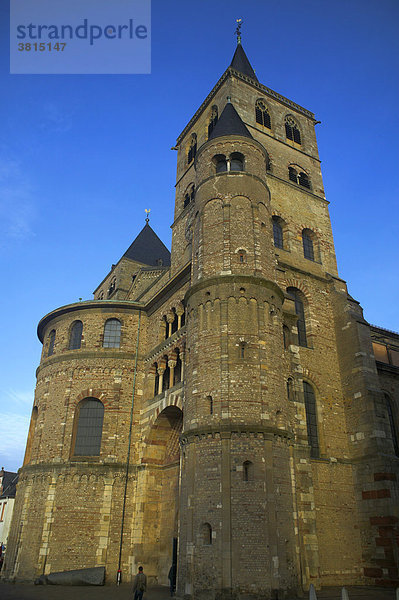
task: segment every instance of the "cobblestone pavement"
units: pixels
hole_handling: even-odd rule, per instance
[[[132,600],[133,596],[130,585],[112,586],[41,586],[0,583],[0,600],[124,600]],[[348,587],[349,600],[396,600],[395,590],[366,587]],[[150,587],[145,595],[143,600],[165,600],[170,597],[169,588],[161,586]],[[317,593],[317,600],[341,600],[341,588],[325,588]],[[300,600],[306,600],[306,595]],[[290,600],[298,600],[293,598]]]

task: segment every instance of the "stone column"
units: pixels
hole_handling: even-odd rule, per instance
[[[158,394],[160,394],[162,393],[163,383],[163,377],[165,369],[165,367],[158,367],[158,369],[157,371],[159,376],[158,389]]]
[[[168,361],[168,365],[170,370],[169,377],[169,388],[172,388],[174,384],[174,372],[177,362],[178,361],[169,359]]]

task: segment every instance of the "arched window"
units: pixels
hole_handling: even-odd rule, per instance
[[[82,321],[78,320],[73,323],[70,333],[69,346],[69,350],[80,349],[81,347],[81,341],[82,337],[83,325]]]
[[[240,359],[244,359],[245,357],[246,342],[245,341],[241,341],[243,342],[240,342],[239,347],[240,355]]]
[[[98,296],[99,301],[100,300],[103,300],[104,298],[104,293],[105,292],[101,291]]]
[[[216,169],[216,173],[226,172],[227,170],[227,161],[225,156],[221,154],[220,154],[213,156],[213,162],[215,166]]]
[[[255,110],[256,122],[265,127],[269,129],[271,128],[271,122],[270,115],[268,111],[267,107],[264,101],[260,99],[256,101]]]
[[[313,240],[314,234],[308,229],[304,229],[302,232],[302,237],[304,257],[309,260],[313,261],[315,260],[314,253],[314,247]]]
[[[319,457],[320,452],[319,447],[318,435],[317,420],[316,401],[314,391],[311,385],[304,380],[303,387],[306,415],[308,442],[311,448],[311,456],[315,458]]]
[[[181,316],[181,326],[182,328],[185,324],[186,316],[185,311],[184,311]]]
[[[208,523],[203,523],[201,527],[201,533],[203,544],[204,545],[211,545],[212,543],[212,528],[210,524]]]
[[[276,216],[273,216],[272,220],[273,226],[273,233],[274,245],[276,248],[280,248],[283,249],[284,247],[283,231],[282,224],[282,219]]]
[[[230,159],[230,171],[243,171],[244,169],[244,156],[240,153],[236,152],[231,154]]]
[[[238,257],[238,262],[241,264],[245,264],[246,262],[246,251],[243,249],[239,249],[237,253]]]
[[[252,462],[250,461],[245,461],[243,464],[243,480],[247,482],[253,480],[253,472],[254,466]]]
[[[77,423],[73,455],[77,456],[97,456],[100,454],[102,433],[104,412],[104,406],[98,399],[90,397],[83,400],[79,403],[77,410]]]
[[[52,330],[49,335],[48,344],[48,348],[47,355],[48,357],[52,355],[54,353],[55,339],[56,335],[56,331],[54,330]]]
[[[104,331],[103,348],[120,348],[121,328],[121,323],[118,319],[112,318],[106,321],[104,327]]]
[[[293,287],[287,288],[287,292],[291,298],[295,301],[295,310],[298,318],[297,322],[298,338],[298,343],[300,346],[307,347],[306,325],[305,321],[304,306],[302,299],[302,296],[299,290]]]
[[[191,137],[190,145],[188,153],[188,163],[191,163],[194,159],[196,155],[197,147],[197,137],[195,133],[193,133]]]
[[[298,182],[300,186],[310,189],[310,182],[309,178],[307,174],[303,172],[301,172],[299,173]]]
[[[210,136],[218,120],[218,109],[216,105],[215,104],[212,108],[210,119],[208,127],[208,137]]]
[[[194,185],[191,185],[187,190],[184,197],[184,208],[190,204],[192,202],[193,202],[195,194],[195,190]]]
[[[387,411],[391,434],[394,450],[396,456],[399,456],[399,441],[395,419],[391,399],[388,394],[384,394],[385,398],[386,406]]]
[[[286,117],[285,124],[286,138],[295,142],[296,143],[301,144],[301,137],[299,129],[297,125],[294,120],[290,117]]]

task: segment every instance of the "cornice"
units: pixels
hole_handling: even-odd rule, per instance
[[[95,351],[88,351],[74,350],[64,354],[50,356],[45,358],[36,370],[36,377],[38,377],[39,373],[44,369],[52,366],[58,363],[79,360],[79,361],[86,360],[99,360],[97,359],[105,360],[112,359],[133,361],[135,358],[135,352],[118,351],[117,349],[112,349],[102,348]]]
[[[253,435],[262,437],[264,439],[271,439],[275,437],[281,437],[291,441],[294,441],[294,434],[285,429],[282,429],[268,425],[250,424],[238,424],[229,422],[195,428],[183,431],[180,437],[180,441],[183,446],[201,438],[208,438],[208,437],[224,439],[230,439],[236,435]]]
[[[185,298],[185,303],[195,293],[210,286],[214,285],[230,283],[235,283],[252,284],[267,288],[271,290],[279,296],[283,303],[285,296],[279,286],[274,282],[265,278],[252,275],[228,274],[221,275],[210,277],[200,280],[189,288],[186,293]]]

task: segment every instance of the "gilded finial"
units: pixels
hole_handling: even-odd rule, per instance
[[[237,26],[235,32],[237,36],[237,45],[241,44],[241,34],[242,18],[238,18],[240,19],[236,19]]]
[[[149,214],[151,211],[151,209],[145,209],[146,217],[145,222],[146,220],[147,225],[149,222]]]

